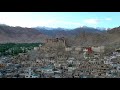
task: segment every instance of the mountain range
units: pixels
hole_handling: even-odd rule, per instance
[[[91,32],[94,33],[101,33],[105,32],[105,29],[102,29],[102,31],[99,27],[99,29],[85,26],[83,27],[73,29],[69,29],[59,28],[54,28],[42,27],[38,27],[34,28],[36,29],[42,33],[47,35],[50,36],[54,37],[67,36],[74,36],[79,34],[80,33],[84,32],[91,33]]]
[[[2,24],[0,26],[0,43],[9,43],[7,42],[14,43],[29,43],[42,42],[46,41],[44,40],[48,38],[63,37],[66,37],[66,39],[70,46],[71,45],[81,45],[85,46],[94,45],[104,45],[115,44],[119,44],[120,42],[120,27],[114,27],[116,28],[106,30],[105,28],[95,28],[84,26],[85,27],[80,27],[73,29],[56,28],[42,27],[25,28],[21,27],[15,27]]]
[[[54,37],[66,37],[68,40],[69,45],[80,45],[84,46],[99,45],[109,45],[120,44],[119,41],[120,43],[120,27],[112,28],[113,29],[107,28],[109,29],[104,28],[100,28],[100,27],[95,28],[91,27],[83,26],[84,27],[80,27],[73,29],[68,29],[56,28],[52,29],[51,27],[51,29],[40,27],[35,28],[42,33],[49,36]]]

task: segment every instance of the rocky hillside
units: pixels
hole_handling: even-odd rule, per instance
[[[88,46],[89,45],[114,45],[112,46],[120,44],[120,27],[117,27],[100,33],[86,32],[85,31],[81,33],[78,34],[80,35],[76,35],[76,36],[73,40],[73,42],[77,44],[81,45],[85,46],[84,45]]]
[[[29,28],[15,27],[6,26],[4,25],[0,25],[0,43],[14,42],[17,43],[24,43],[28,42],[26,43],[39,42],[43,42],[44,40],[47,36],[36,30],[37,29]]]

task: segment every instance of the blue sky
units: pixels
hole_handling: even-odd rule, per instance
[[[96,27],[112,28],[120,26],[120,12],[0,12],[0,23],[2,24],[6,24],[11,26],[15,26],[30,27],[43,26],[57,28],[55,27],[68,28],[75,28],[83,26]]]

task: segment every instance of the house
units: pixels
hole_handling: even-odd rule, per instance
[[[83,48],[83,52],[87,52],[88,50],[85,48]]]
[[[55,78],[61,78],[61,75],[57,74],[56,74],[52,77]]]
[[[43,44],[39,44],[39,47],[43,46],[41,45]]]
[[[6,78],[11,78],[15,75],[13,73],[6,73]]]
[[[116,59],[118,57],[114,56],[110,56],[110,61],[112,59]]]
[[[70,63],[72,64],[75,60],[75,58],[74,57],[70,57],[69,59],[68,57],[67,63],[71,64]]]
[[[39,78],[39,75],[34,73],[32,69],[30,68],[29,67],[27,71],[26,69],[25,76],[25,78]]]
[[[117,65],[117,71],[120,72],[120,65]]]
[[[25,74],[25,78],[39,78],[39,75],[37,74]]]
[[[39,47],[34,47],[35,52],[36,51],[39,50]]]
[[[75,58],[73,57],[71,57],[67,59],[71,60],[75,60]]]
[[[59,68],[61,65],[62,64],[56,63],[54,63],[55,68]]]
[[[0,68],[2,68],[6,67],[6,64],[2,63],[0,64]]]
[[[63,72],[59,69],[53,69],[54,74],[59,74]]]
[[[92,55],[86,52],[84,52],[83,55],[84,59],[88,59],[89,58],[90,60],[90,55]]]
[[[73,72],[73,77],[76,78],[80,78],[80,72],[77,70],[75,70],[74,74]]]
[[[75,47],[75,51],[81,51],[83,49],[80,47]]]
[[[113,63],[109,60],[105,60],[104,63],[105,64],[111,64]]]
[[[55,61],[53,60],[48,61],[51,63],[55,63]]]
[[[120,50],[118,49],[117,48],[115,52],[113,52],[114,57],[115,56],[120,57]]]
[[[88,53],[91,54],[92,53],[92,49],[93,48],[89,47],[87,48],[86,48]]]
[[[36,61],[36,63],[42,63],[42,61],[41,60],[37,58]]]
[[[96,59],[91,59],[89,60],[90,64],[93,63],[93,65],[96,61]]]
[[[114,50],[119,53],[120,53],[120,48]]]
[[[25,73],[20,73],[19,76],[21,78],[25,78]]]
[[[68,67],[68,72],[70,72],[76,69],[76,67],[71,65],[71,63]]]
[[[112,75],[112,73],[110,72],[106,72],[106,76],[111,77]]]
[[[66,46],[65,51],[72,51],[72,48],[71,47],[67,47]]]
[[[45,66],[47,67],[42,67],[41,70],[42,73],[55,73],[53,71],[53,67]]]
[[[100,53],[94,53],[94,58],[99,58],[100,57]]]
[[[68,63],[71,64],[73,63],[73,60],[67,60]]]
[[[105,48],[104,46],[93,46],[92,49],[92,51],[102,53],[104,52]]]
[[[63,63],[63,65],[62,63],[60,67],[63,69],[67,69],[67,64]]]
[[[118,71],[114,69],[112,70],[110,70],[110,72],[112,75],[116,73],[118,73]]]
[[[0,78],[2,78],[2,74],[3,75],[0,71]]]

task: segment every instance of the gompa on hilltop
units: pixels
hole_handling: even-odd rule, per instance
[[[47,46],[50,47],[48,46],[54,47],[63,46],[61,47],[66,47],[66,41],[64,37],[59,38],[51,39],[46,39],[45,47],[46,46]]]

